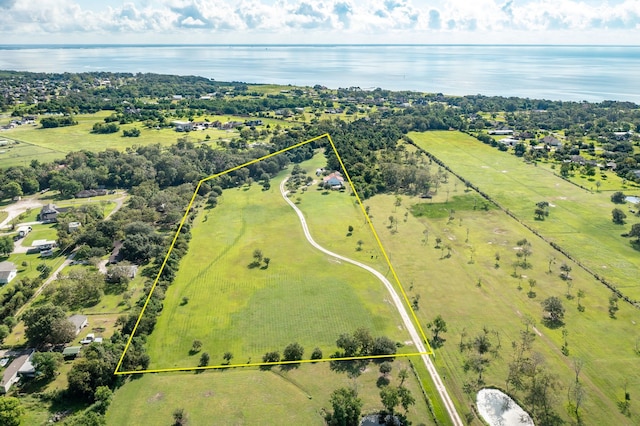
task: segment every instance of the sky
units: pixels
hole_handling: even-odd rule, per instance
[[[77,44],[94,43],[153,44],[157,43],[254,44],[366,44],[379,43],[430,44],[597,44],[640,45],[640,0],[323,0],[142,0],[126,1],[104,0],[0,0],[0,44]]]

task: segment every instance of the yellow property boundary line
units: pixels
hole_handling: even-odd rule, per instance
[[[285,365],[334,361],[349,361],[353,360],[431,355],[433,351],[404,290],[376,231],[356,190],[332,139],[329,134],[324,134],[291,146],[231,168],[223,172],[210,176],[199,181],[189,203],[170,246],[147,297],[140,314],[129,337],[122,354],[113,374],[118,375],[167,372],[180,371],[194,371],[212,369],[219,369],[239,367],[247,367]],[[169,257],[198,193],[202,183],[291,150],[323,138],[327,138],[338,160],[346,178],[374,236],[397,285],[411,313],[421,337],[428,348],[428,352],[421,352],[373,356],[362,356],[338,358],[326,358],[309,360],[285,361],[208,366],[202,367],[182,367],[127,371],[119,371],[126,353],[130,346],[134,336]]]

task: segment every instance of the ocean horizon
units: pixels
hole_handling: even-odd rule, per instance
[[[523,98],[597,102],[608,100],[640,102],[640,46],[614,45],[468,44],[177,44],[0,44],[0,69],[7,70],[41,72],[91,72],[96,71],[196,75],[220,81],[238,81],[248,83],[311,86],[319,84],[333,89],[351,87],[405,90],[452,95],[514,96]]]

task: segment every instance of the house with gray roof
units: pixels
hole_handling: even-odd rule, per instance
[[[88,320],[87,316],[83,315],[80,315],[76,314],[68,318],[68,321],[72,323],[74,325],[75,329],[75,334],[78,335],[82,329],[88,325]]]
[[[31,360],[35,350],[31,349],[18,354],[17,355],[5,370],[0,381],[0,393],[7,393],[13,385],[20,381],[20,377],[33,377],[35,374],[35,369],[31,363]]]
[[[7,261],[2,261],[4,262],[0,262],[0,284],[7,284],[16,277],[17,273],[17,268],[15,264]]]

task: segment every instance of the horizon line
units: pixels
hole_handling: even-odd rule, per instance
[[[44,46],[63,47],[101,47],[124,46],[155,46],[162,47],[185,46],[208,46],[229,47],[233,46],[246,47],[263,47],[267,46],[286,47],[370,47],[393,46],[404,46],[408,47],[433,46],[496,47],[520,47],[524,46],[531,47],[634,47],[640,47],[640,44],[588,44],[576,43],[572,44],[562,43],[0,43],[0,47]]]

